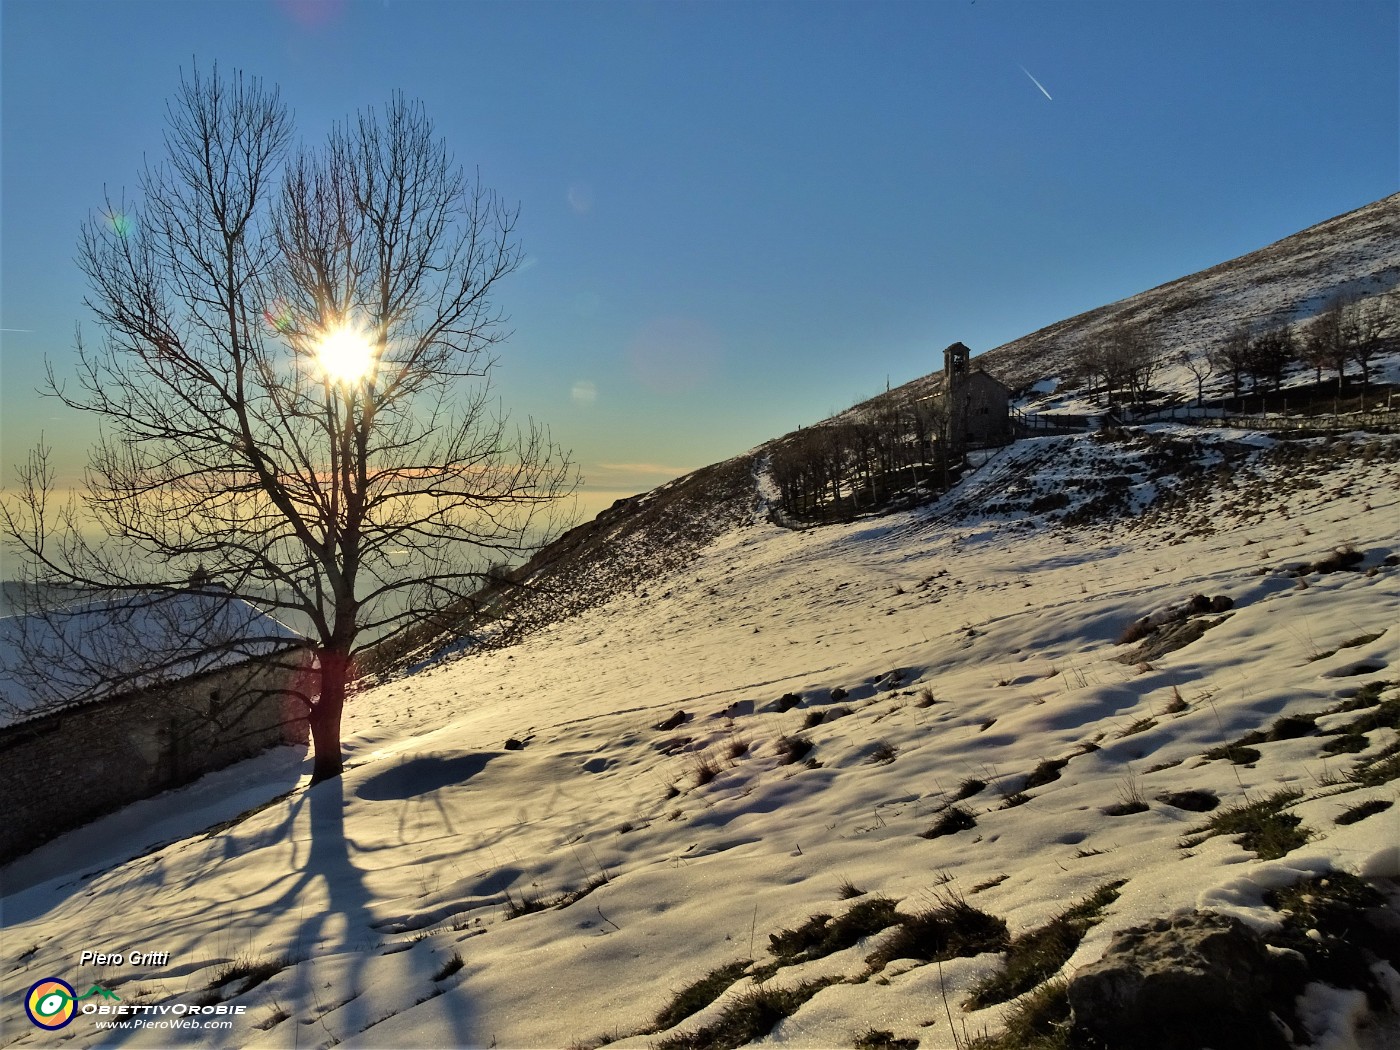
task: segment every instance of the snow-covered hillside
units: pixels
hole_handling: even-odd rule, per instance
[[[1196,395],[1193,377],[1173,361],[1180,353],[1203,353],[1219,345],[1234,329],[1304,323],[1319,314],[1334,295],[1353,295],[1364,300],[1389,293],[1400,286],[1400,193],[1325,221],[1258,250],[1116,302],[1057,322],[979,355],[974,362],[1016,389],[1047,376],[1074,372],[1073,356],[1079,346],[1102,338],[1115,322],[1130,322],[1144,326],[1165,353],[1166,365],[1153,379],[1154,387]],[[908,382],[889,395],[896,400],[925,396],[941,387],[941,371]],[[1228,393],[1228,378],[1216,375],[1205,386],[1208,397]]]
[[[1393,718],[1400,664],[1400,441],[1360,434],[1275,447],[1257,434],[1205,429],[1159,439],[1190,444],[1199,483],[1159,500],[1151,472],[1122,467],[1129,448],[1090,434],[1019,442],[932,506],[884,518],[796,533],[754,520],[724,532],[671,574],[500,650],[459,656],[358,693],[346,713],[350,767],[342,779],[305,789],[306,770],[290,752],[232,769],[67,836],[3,871],[3,1045],[485,1047],[647,1046],[721,1025],[755,988],[801,990],[761,1044],[949,1048],[1001,1027],[1011,1003],[963,1009],[1004,957],[995,949],[946,959],[897,939],[917,923],[896,924],[830,951],[781,952],[814,915],[842,916],[883,895],[907,918],[960,899],[1018,938],[1106,886],[1093,924],[1061,970],[1068,975],[1103,956],[1115,931],[1191,908],[1234,914],[1262,932],[1285,927],[1267,892],[1339,871],[1386,880],[1400,878],[1400,783]],[[50,1035],[25,1019],[24,990],[48,976],[112,989],[148,1023],[184,1016],[180,1004],[246,1006],[226,1030],[95,1030],[95,1012]],[[1367,1009],[1364,993],[1310,986],[1296,1017],[1319,1047],[1396,1046],[1395,1017]],[[1298,821],[1276,860],[1206,827],[1214,817],[1265,800]],[[1088,476],[1122,476],[1130,517],[1054,523],[1094,495],[1079,488]],[[169,953],[161,963],[80,964],[81,952]],[[714,973],[713,1003],[697,991],[673,1008],[673,994]],[[1172,632],[1189,642],[1170,652],[1139,650]],[[1396,996],[1400,975],[1381,965],[1373,979]]]

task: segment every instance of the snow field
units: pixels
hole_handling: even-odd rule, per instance
[[[1201,756],[1285,715],[1327,710],[1372,682],[1400,680],[1400,568],[1382,565],[1396,550],[1400,489],[1396,460],[1348,459],[1262,515],[1225,491],[1194,510],[1214,531],[1183,527],[1179,517],[1068,530],[1013,514],[940,524],[940,507],[794,534],[760,522],[725,535],[684,571],[499,651],[469,655],[356,694],[346,715],[350,767],[340,781],[295,791],[225,829],[203,830],[291,787],[285,755],[264,760],[265,793],[227,771],[217,792],[205,782],[141,805],[148,840],[119,813],[5,870],[6,890],[1,964],[35,980],[53,973],[78,986],[99,980],[149,1002],[191,1001],[231,962],[292,960],[254,988],[218,994],[250,1009],[233,1031],[204,1034],[201,1046],[566,1046],[608,1037],[638,1048],[672,992],[736,958],[768,962],[768,934],[847,909],[841,883],[897,899],[907,914],[954,893],[1006,921],[1014,937],[1116,879],[1128,882],[1065,969],[1100,958],[1114,931],[1188,907],[1216,908],[1261,925],[1277,921],[1261,892],[1333,867],[1400,877],[1400,806],[1344,826],[1335,817],[1360,801],[1400,797],[1395,781],[1338,794],[1351,764],[1396,739],[1394,730],[1374,730],[1363,754],[1323,755],[1318,735],[1265,743],[1251,766]],[[761,1043],[840,1047],[871,1026],[939,1048],[955,1045],[947,1014],[972,1033],[996,1028],[1007,1005],[964,1014],[960,1004],[999,959],[989,955],[932,965],[896,960],[876,978],[823,988]],[[1181,847],[1207,817],[1156,801],[1163,791],[1210,790],[1228,807],[1286,786],[1304,792],[1295,808],[1312,838],[1280,860],[1262,861],[1224,835]],[[1142,665],[1121,662],[1117,638],[1132,621],[1197,594],[1229,596],[1234,606],[1197,641]],[[1351,994],[1320,992],[1309,1002],[1338,1045],[1380,1045]],[[782,987],[820,976],[861,977],[881,934],[842,952],[777,972]],[[83,949],[169,951],[160,971],[77,968]],[[53,1045],[9,995],[0,1009],[4,1045]],[[922,837],[970,779],[987,785],[961,802],[978,826],[934,839]],[[1349,542],[1376,572],[1288,575]],[[108,867],[92,850],[116,829],[138,848],[181,836],[157,851]],[[115,1037],[122,1046],[174,1046],[170,1032],[144,1030]],[[751,983],[747,978],[676,1030],[703,1025]],[[783,762],[781,739],[808,738],[811,761]],[[1116,454],[1085,438],[1064,441],[1085,459]],[[556,905],[506,919],[505,898]],[[1055,778],[1027,789],[1028,773],[1064,758]],[[1147,811],[1114,817],[1104,811],[1134,794]],[[82,1019],[65,1031],[72,1046],[91,1042]],[[1040,482],[1069,484],[1078,466]]]

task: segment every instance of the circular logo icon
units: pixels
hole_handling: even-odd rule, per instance
[[[26,1014],[35,1025],[46,1030],[55,1030],[65,1027],[74,1019],[76,994],[72,986],[58,978],[47,978],[36,983],[29,989],[25,1002]]]

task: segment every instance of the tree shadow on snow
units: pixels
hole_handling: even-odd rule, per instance
[[[345,821],[346,798],[343,778],[335,778],[308,788],[304,796],[308,806],[309,843],[297,878],[274,907],[289,910],[295,907],[301,919],[287,951],[296,966],[290,991],[303,1010],[297,1020],[338,1041],[350,1040],[385,1018],[382,1014],[366,1015],[353,1002],[369,990],[368,962],[382,957],[382,934],[376,927],[375,900],[354,857],[364,849],[348,836]],[[315,957],[333,954],[347,958],[351,962],[333,987],[315,978]],[[422,953],[423,974],[414,981],[426,990],[433,986],[432,969],[439,965],[427,951]],[[464,1028],[469,1011],[457,995],[447,1013],[455,1027]],[[324,883],[325,903],[305,899],[318,881]],[[466,1045],[468,1032],[459,1030],[458,1045]],[[414,1008],[407,1004],[400,1013]]]
[[[474,752],[449,756],[426,755],[414,757],[367,778],[355,792],[358,798],[369,801],[387,801],[402,800],[460,784],[483,771],[487,763],[498,754]]]

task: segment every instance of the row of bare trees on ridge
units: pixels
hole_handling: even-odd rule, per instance
[[[945,397],[936,396],[899,403],[882,400],[852,411],[836,421],[794,432],[775,444],[769,455],[769,472],[778,489],[780,507],[786,514],[807,519],[844,509],[853,513],[883,504],[895,492],[943,483],[950,465],[947,461],[949,414]]]
[[[1212,376],[1228,377],[1233,398],[1253,393],[1280,388],[1288,372],[1301,364],[1315,369],[1317,383],[1321,385],[1324,370],[1335,373],[1339,390],[1347,383],[1349,366],[1356,364],[1363,387],[1369,386],[1372,362],[1393,340],[1397,325],[1397,291],[1386,295],[1364,298],[1354,294],[1341,294],[1331,297],[1321,312],[1305,322],[1266,324],[1240,323],[1213,347],[1168,353],[1150,322],[1142,320],[1115,320],[1101,335],[1085,340],[1073,350],[1070,360],[1091,394],[1107,402],[1141,403],[1149,398],[1152,382],[1167,364],[1178,364],[1193,376],[1198,404],[1205,399],[1205,384]]]

